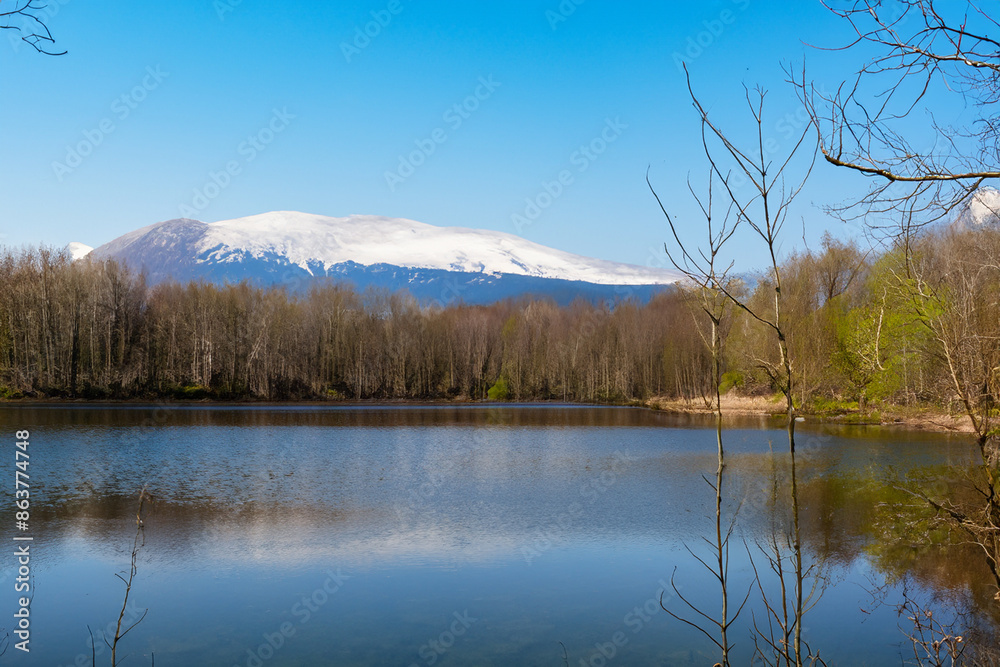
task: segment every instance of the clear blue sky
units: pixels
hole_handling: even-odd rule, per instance
[[[0,34],[0,68],[4,99],[0,112],[0,242],[10,245],[79,241],[96,246],[135,228],[186,214],[209,222],[285,208],[335,216],[358,213],[405,217],[441,226],[464,226],[518,233],[536,242],[589,256],[641,264],[658,261],[668,231],[643,178],[648,164],[666,202],[692,234],[700,229],[683,182],[689,170],[698,179],[704,172],[695,117],[675,58],[699,38],[707,47],[689,63],[698,90],[721,124],[745,128],[742,83],[770,88],[771,133],[781,140],[780,119],[799,110],[780,63],[822,60],[801,41],[834,41],[845,29],[818,4],[732,0],[696,2],[581,2],[550,0],[475,3],[426,0],[338,0],[334,2],[209,0],[124,4],[103,0],[49,0],[50,28],[67,55],[46,58]],[[850,234],[818,209],[865,187],[856,177],[820,164],[790,223],[785,251],[802,244],[802,218],[811,244],[826,230]],[[526,198],[538,198],[564,169],[572,174],[559,195],[527,226],[512,223],[512,215],[526,213]],[[741,268],[762,264],[750,242],[732,247]],[[600,156],[577,151],[601,136],[610,141]],[[386,25],[367,25],[374,37],[359,40],[357,31],[378,18]],[[425,152],[400,170],[400,157],[421,149]]]

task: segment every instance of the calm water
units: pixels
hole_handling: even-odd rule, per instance
[[[131,665],[183,666],[402,665],[563,665],[563,643],[571,665],[705,665],[715,658],[710,642],[658,609],[656,601],[673,572],[684,596],[710,610],[717,607],[717,585],[687,549],[705,558],[714,526],[715,493],[702,476],[715,480],[715,434],[705,423],[636,409],[552,406],[470,407],[0,407],[9,480],[13,479],[14,430],[31,429],[33,597],[30,654],[9,649],[0,662],[29,665],[90,664],[89,627],[97,634],[118,616],[125,588],[115,575],[128,569],[138,490],[146,484],[157,499],[146,522],[127,618],[148,608],[148,616],[120,644]],[[875,429],[802,426],[797,468],[806,559],[819,563],[830,585],[803,625],[807,640],[832,664],[899,664],[901,634],[890,606],[871,608],[871,588],[908,570],[923,589],[947,598],[962,597],[967,586],[961,576],[949,576],[931,554],[900,556],[888,546],[871,490],[911,471],[968,461],[972,451],[963,439]],[[724,512],[738,515],[731,556],[731,587],[741,599],[752,582],[748,551],[754,555],[787,513],[787,500],[773,485],[786,471],[784,432],[753,419],[729,430]],[[735,664],[749,664],[751,612],[762,613],[757,593],[732,632],[738,649]],[[1,557],[0,610],[8,620],[16,608],[14,557]],[[98,664],[110,664],[110,655],[98,638]],[[4,530],[8,540],[15,533],[12,504]],[[617,637],[620,644],[610,660],[600,654]],[[684,611],[668,587],[667,606]]]

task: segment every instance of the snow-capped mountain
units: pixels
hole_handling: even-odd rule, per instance
[[[358,215],[338,218],[283,211],[212,223],[186,219],[166,221],[133,231],[93,250],[94,258],[117,258],[134,268],[144,270],[149,281],[204,279],[220,282],[248,279],[259,284],[287,284],[297,289],[317,277],[333,277],[351,281],[360,289],[373,285],[394,289],[407,288],[421,299],[475,302],[491,301],[525,293],[547,294],[564,303],[579,295],[593,300],[626,295],[643,299],[680,278],[675,272],[588,258],[548,248],[510,234],[465,228],[442,228],[410,220]]]
[[[1000,221],[1000,190],[987,186],[978,189],[971,195],[955,222],[957,226],[967,228]]]
[[[77,260],[86,256],[93,251],[93,247],[77,242],[72,242],[67,245],[66,249],[72,259]]]

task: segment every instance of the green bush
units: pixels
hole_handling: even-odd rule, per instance
[[[200,385],[183,385],[174,388],[173,393],[174,398],[184,400],[197,400],[209,398],[211,393],[209,389]]]
[[[729,371],[722,374],[719,387],[719,392],[723,394],[727,393],[735,387],[744,387],[745,378],[742,372],[736,371]]]
[[[0,399],[18,399],[23,398],[23,394],[19,391],[10,388],[5,386],[0,386]]]
[[[488,391],[488,399],[496,401],[505,401],[510,399],[510,391],[506,380],[501,376],[497,381]]]

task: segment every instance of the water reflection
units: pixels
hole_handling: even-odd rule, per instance
[[[892,487],[915,475],[948,486],[953,466],[973,462],[975,452],[958,437],[800,425],[795,465],[791,466],[780,424],[754,419],[727,423],[724,474],[720,474],[712,421],[633,409],[562,407],[185,407],[5,407],[0,408],[0,425],[33,430],[38,559],[37,647],[24,664],[70,664],[86,646],[86,627],[106,624],[122,604],[114,573],[126,567],[136,493],[146,483],[155,496],[133,595],[151,614],[126,640],[137,664],[155,650],[157,665],[245,665],[263,637],[289,621],[297,631],[266,665],[427,664],[419,649],[447,630],[455,612],[478,618],[434,664],[561,664],[561,640],[575,665],[622,632],[627,642],[614,650],[621,664],[705,664],[718,659],[718,649],[666,616],[644,610],[676,568],[683,595],[702,609],[719,608],[719,583],[684,549],[727,532],[731,516],[738,519],[728,551],[732,664],[750,663],[752,620],[767,617],[757,594],[739,618],[734,613],[755,579],[743,542],[757,555],[779,535],[786,541],[796,516],[805,565],[821,562],[831,586],[802,628],[804,638],[832,664],[869,664],[898,660],[901,637],[893,604],[904,580],[971,616],[992,606],[975,551],[934,538],[925,508]],[[303,624],[294,606],[321,587],[332,569],[351,578]],[[886,605],[877,608],[867,591],[887,584]],[[763,588],[773,597],[777,580],[771,577]],[[795,502],[787,495],[794,470]]]

